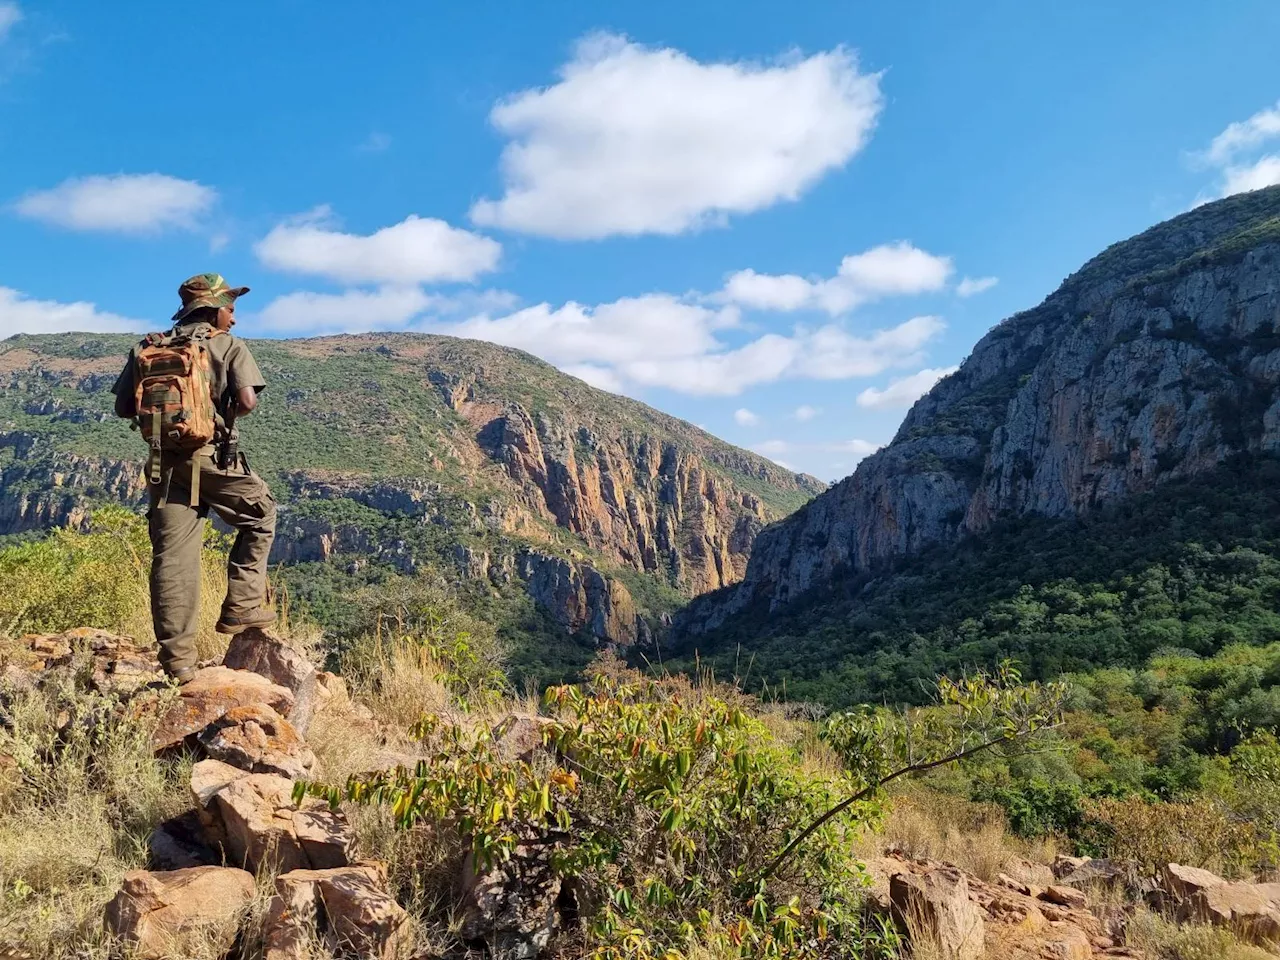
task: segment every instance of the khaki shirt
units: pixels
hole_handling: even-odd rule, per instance
[[[229,333],[212,337],[206,341],[210,362],[217,427],[216,441],[224,440],[226,431],[224,417],[241,388],[250,387],[260,394],[267,386],[246,342]],[[130,353],[123,369],[112,389],[117,398],[116,412],[129,416],[133,415],[135,388],[135,361],[136,347]],[[187,324],[175,328],[176,333],[189,333],[202,326],[208,328],[209,324]]]

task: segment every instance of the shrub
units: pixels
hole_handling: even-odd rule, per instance
[[[1081,835],[1082,846],[1090,853],[1134,864],[1143,875],[1152,876],[1162,864],[1174,862],[1228,875],[1248,873],[1259,856],[1257,837],[1250,824],[1233,819],[1221,803],[1203,798],[1185,803],[1153,802],[1134,796],[1122,799],[1104,799],[1087,801]]]
[[[141,640],[154,639],[150,616],[148,584],[151,554],[145,519],[126,509],[112,506],[93,512],[86,532],[61,528],[42,540],[0,549],[0,580],[6,587],[0,594],[0,633],[54,632],[89,626],[127,634]],[[225,641],[212,630],[225,591],[227,539],[206,525],[203,571],[200,655],[211,656],[225,648]]]

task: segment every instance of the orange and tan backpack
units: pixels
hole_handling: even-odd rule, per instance
[[[151,451],[147,466],[149,482],[159,484],[161,477],[161,455],[165,450],[194,453],[214,441],[216,425],[216,412],[210,358],[206,341],[224,332],[210,327],[198,327],[189,334],[151,333],[135,349],[135,400],[136,422]],[[193,460],[191,504],[198,505],[198,464]]]

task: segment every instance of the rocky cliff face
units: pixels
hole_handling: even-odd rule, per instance
[[[1062,518],[1082,514],[1100,504],[1214,467],[1233,454],[1280,451],[1280,187],[1208,204],[1106,250],[1071,277],[1040,306],[1002,322],[980,341],[959,370],[915,404],[890,445],[862,462],[854,474],[757,537],[742,585],[699,610],[692,626],[712,625],[761,598],[776,607],[846,571],[862,571],[890,558],[982,532],[1000,517],[1033,513]]]
[[[271,484],[282,507],[273,563],[338,562],[351,569],[376,561],[410,574],[424,565],[447,566],[487,589],[517,582],[568,631],[625,644],[645,636],[646,622],[666,612],[638,605],[623,580],[634,574],[650,578],[671,597],[694,595],[736,583],[744,574],[755,533],[826,487],[821,482],[788,471],[640,404],[592,389],[526,354],[473,341],[393,333],[252,344],[270,385],[260,412],[242,421],[242,447]],[[143,500],[142,445],[110,412],[109,388],[133,337],[67,335],[10,338],[0,348],[0,535],[84,522],[95,505]]]

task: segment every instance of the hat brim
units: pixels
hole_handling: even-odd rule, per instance
[[[183,306],[173,315],[171,322],[177,323],[196,310],[203,308],[228,306],[241,296],[250,292],[250,288],[246,287],[230,288],[216,295],[196,298],[190,303]]]

